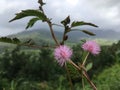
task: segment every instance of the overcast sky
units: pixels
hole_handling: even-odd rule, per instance
[[[91,22],[98,25],[99,27],[99,29],[112,30],[120,31],[120,0],[43,0],[47,3],[44,7],[45,11],[49,17],[53,19],[53,23],[54,22],[59,24],[61,20],[62,20],[69,15],[72,19],[73,20],[80,20],[88,22]],[[13,23],[8,23],[8,21],[14,17],[16,12],[17,13],[21,11],[21,10],[30,9],[38,9],[39,4],[36,2],[39,0],[0,0],[0,36],[2,36],[10,34],[19,32],[25,30],[26,24],[27,23],[29,19],[27,18],[17,21],[11,22]],[[33,28],[44,28],[45,26],[45,24],[41,24],[39,21]]]

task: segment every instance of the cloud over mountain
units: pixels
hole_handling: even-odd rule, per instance
[[[120,9],[119,11],[120,5],[120,1],[118,0],[81,0],[46,0],[42,0],[45,1],[47,3],[45,7],[44,5],[45,11],[49,17],[53,19],[53,22],[60,23],[60,20],[63,20],[66,16],[70,15],[72,20],[79,20],[86,21],[94,23],[98,25],[100,29],[114,30],[119,31],[120,25]],[[0,0],[1,5],[0,6],[0,31],[1,29],[0,35],[7,35],[13,33],[19,32],[23,30],[24,30],[25,26],[28,21],[28,17],[27,19],[24,19],[10,23],[7,22],[14,17],[14,14],[20,12],[21,10],[28,9],[38,9],[38,5],[37,0]],[[40,24],[41,23],[37,24],[36,24],[34,28],[40,28]],[[46,25],[41,25],[41,26],[45,26]]]

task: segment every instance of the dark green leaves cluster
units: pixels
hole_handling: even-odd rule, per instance
[[[11,43],[15,44],[19,44],[20,42],[21,41],[17,38],[11,38],[5,37],[1,37],[0,40],[0,42]]]

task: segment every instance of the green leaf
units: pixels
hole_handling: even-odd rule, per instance
[[[60,22],[65,26],[70,23],[70,16],[66,17],[63,21]]]
[[[86,34],[93,36],[94,36],[96,35],[92,32],[85,30],[80,30]]]
[[[21,19],[29,16],[33,16],[37,17],[41,20],[46,20],[47,18],[46,17],[41,11],[37,10],[33,10],[29,9],[30,10],[22,10],[22,12],[16,14],[16,15],[12,20],[8,21],[11,22],[15,20]]]
[[[82,26],[83,25],[87,25],[95,27],[99,27],[97,25],[90,23],[82,21],[74,21],[71,25],[71,27]]]
[[[41,19],[38,18],[34,18],[30,19],[30,20],[27,25],[26,29],[30,28],[31,27],[39,20]]]
[[[74,29],[69,30],[72,31],[81,31],[86,34],[93,36],[97,35],[95,34],[94,33],[87,30]]]
[[[94,63],[88,63],[86,66],[86,71],[88,71],[92,68],[93,64]]]
[[[17,38],[11,38],[5,37],[1,37],[0,40],[0,42],[9,43],[15,44],[19,44],[20,42],[21,41]]]

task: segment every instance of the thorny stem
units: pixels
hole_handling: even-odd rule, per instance
[[[85,70],[83,66],[79,67],[73,62],[70,60],[69,61],[70,65],[71,64],[79,71],[83,70],[83,75],[87,80],[91,86],[92,86],[93,90],[97,90],[96,86],[94,84],[90,79],[88,75],[86,70]]]

